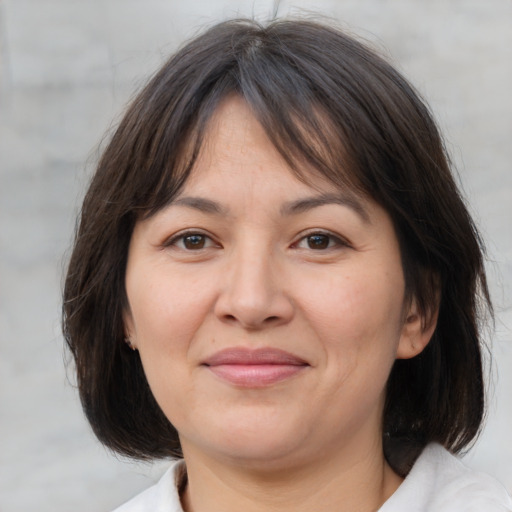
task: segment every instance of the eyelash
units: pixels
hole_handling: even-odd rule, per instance
[[[303,249],[302,248],[320,252],[326,250],[333,249],[341,247],[351,247],[349,243],[345,240],[338,236],[328,231],[314,230],[301,236],[301,237],[297,242],[293,244],[294,249],[295,248]],[[328,239],[328,245],[325,247],[318,247],[314,248],[309,245],[309,240],[315,237],[324,237]],[[300,243],[304,242],[308,244],[308,247],[300,247]]]
[[[211,236],[199,231],[188,231],[179,233],[173,236],[169,239],[162,245],[165,247],[176,247],[184,251],[188,251],[192,252],[210,248],[214,246],[218,246]],[[180,246],[179,243],[181,242],[185,243],[185,239],[194,237],[201,237],[202,241],[208,244],[207,248],[203,246],[194,248],[188,248],[185,246]]]
[[[314,230],[301,236],[298,241],[292,244],[292,248],[297,249],[307,249],[320,252],[339,247],[351,247],[349,243],[340,237],[335,235],[331,232],[319,230]],[[194,230],[179,233],[173,236],[162,245],[165,247],[176,247],[187,252],[193,252],[211,248],[215,246],[220,247],[220,245],[215,242],[213,238],[205,233]],[[199,237],[198,245],[193,248],[185,246],[185,240],[194,238],[192,237]],[[327,239],[327,245],[323,247],[321,243],[316,247],[309,246],[309,242],[316,236],[318,242]],[[301,247],[301,243],[306,243],[308,247]]]

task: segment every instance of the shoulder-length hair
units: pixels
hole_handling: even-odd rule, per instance
[[[437,441],[456,453],[468,445],[478,433],[484,410],[481,352],[478,319],[479,304],[491,309],[483,264],[481,241],[454,181],[440,134],[425,104],[404,77],[373,50],[335,28],[309,21],[279,20],[264,26],[249,20],[223,21],[189,42],[167,61],[130,105],[101,158],[85,197],[65,283],[62,331],[74,357],[82,406],[98,438],[111,449],[134,458],[182,457],[178,434],[159,408],[146,381],[138,353],[130,351],[124,340],[123,311],[126,306],[125,275],[128,247],[136,220],[155,214],[172,200],[188,177],[197,156],[208,121],[221,100],[234,93],[246,101],[281,155],[300,176],[304,166],[315,168],[338,187],[351,187],[375,200],[390,214],[400,243],[408,300],[414,299],[428,324],[438,310],[437,326],[429,344],[419,356],[409,360],[397,360],[389,377],[383,423],[385,453],[393,468],[403,474],[428,442]]]

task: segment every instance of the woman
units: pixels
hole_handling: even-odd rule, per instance
[[[484,409],[478,309],[490,308],[479,237],[451,175],[442,140],[426,106],[403,77],[372,50],[333,28],[306,21],[276,21],[264,28],[251,20],[220,23],[187,44],[167,62],[132,103],[104,153],[86,195],[66,281],[64,300],[64,333],[75,360],[83,408],[98,438],[113,451],[139,459],[180,458],[156,485],[118,510],[123,511],[183,510],[188,512],[245,510],[428,511],[511,511],[511,501],[497,482],[466,469],[453,455],[468,446],[479,431]]]

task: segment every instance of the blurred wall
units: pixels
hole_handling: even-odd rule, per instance
[[[124,103],[152,70],[185,38],[194,35],[200,27],[223,18],[244,15],[265,19],[273,12],[274,2],[221,0],[179,2],[175,0],[0,0],[0,431],[0,511],[7,512],[34,510],[45,512],[109,510],[149,485],[162,471],[163,467],[122,462],[107,453],[93,438],[80,410],[75,390],[66,377],[59,321],[62,272],[74,225],[74,218],[103,133],[120,115]],[[511,0],[372,0],[280,2],[279,15],[312,10],[338,19],[352,30],[388,50],[393,60],[429,100],[446,135],[464,189],[489,248],[489,273],[497,312],[497,331],[493,336],[494,364],[488,426],[476,447],[467,458],[469,464],[498,476],[512,492],[512,187],[512,8]]]

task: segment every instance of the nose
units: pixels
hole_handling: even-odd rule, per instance
[[[222,290],[215,305],[215,314],[221,321],[238,325],[247,330],[259,330],[288,323],[293,318],[294,312],[293,302],[284,288],[284,276],[281,267],[269,250],[256,249],[249,247],[244,251],[240,251],[227,261],[228,270],[222,279]]]

